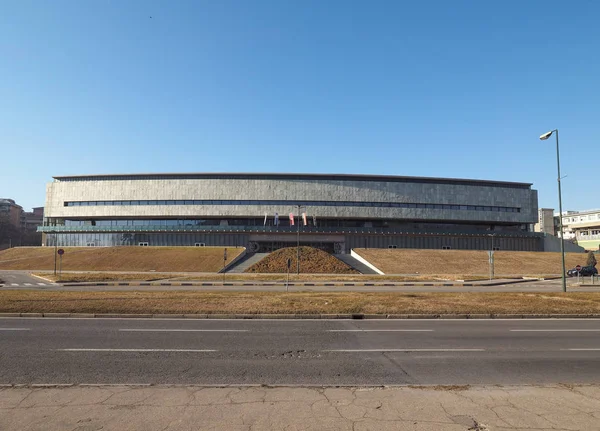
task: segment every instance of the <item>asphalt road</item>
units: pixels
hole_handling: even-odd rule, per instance
[[[0,285],[4,283],[4,288],[33,289],[56,286],[58,286],[57,283],[52,283],[36,277],[29,275],[29,273],[25,271],[0,271]]]
[[[417,320],[411,321],[359,320],[222,320],[1,318],[0,323],[0,384],[56,384],[63,383],[86,384],[188,384],[221,385],[264,384],[271,385],[370,385],[600,383],[600,320]]]
[[[562,292],[561,280],[547,280],[539,281],[535,280],[490,286],[483,285],[467,286],[427,286],[423,284],[438,284],[443,282],[408,282],[412,285],[392,285],[391,282],[375,281],[379,284],[386,283],[391,285],[386,286],[368,286],[352,285],[345,286],[339,281],[334,287],[331,282],[312,282],[313,286],[299,285],[291,285],[286,289],[285,283],[281,282],[274,286],[272,281],[264,284],[250,285],[243,285],[243,282],[228,282],[229,285],[220,285],[217,276],[213,286],[202,286],[200,282],[186,282],[187,286],[175,285],[171,286],[163,285],[140,285],[139,282],[129,281],[127,285],[117,286],[106,286],[101,283],[97,285],[73,286],[66,286],[29,275],[26,271],[0,271],[0,289],[13,290],[85,291],[133,291],[137,290],[152,291],[220,291],[243,292],[253,291],[264,292],[283,292],[287,290],[291,292],[344,292],[348,291],[359,292]],[[587,292],[600,291],[600,282],[594,287],[590,286],[578,287],[576,278],[571,278],[567,280],[569,291]],[[590,282],[588,277],[585,282]],[[301,284],[306,282],[297,282]]]

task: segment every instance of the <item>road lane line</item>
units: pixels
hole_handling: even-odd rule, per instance
[[[189,352],[198,353],[211,352],[215,352],[218,350],[206,349],[98,349],[90,348],[92,349],[80,348],[73,348],[69,349],[55,349],[56,351],[73,352]]]
[[[512,329],[509,331],[514,332],[600,332],[600,329]]]
[[[30,283],[24,283],[25,286],[32,286],[32,284]]]
[[[436,349],[416,348],[411,349],[344,349],[322,350],[325,352],[342,352],[349,353],[372,352],[481,352],[486,350],[484,349],[463,349],[459,348],[455,349]]]
[[[19,286],[19,284],[17,283],[11,283],[11,286]]]
[[[600,348],[570,348],[568,349],[559,349],[562,351],[600,351]]]
[[[37,285],[43,286],[47,285],[44,283],[37,283]]]
[[[29,328],[0,328],[0,331],[28,331],[31,329]]]
[[[229,329],[119,329],[120,332],[249,332],[249,330]]]
[[[350,330],[329,330],[326,332],[434,332],[434,330],[430,329],[354,329]]]

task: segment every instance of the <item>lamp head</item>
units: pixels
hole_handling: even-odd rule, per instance
[[[546,133],[541,135],[539,139],[542,140],[546,140],[552,135],[554,131],[550,131]]]

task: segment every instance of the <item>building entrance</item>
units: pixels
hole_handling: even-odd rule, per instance
[[[258,244],[259,252],[272,252],[278,250],[282,248],[293,247],[297,247],[297,242],[285,241],[260,241],[256,243]],[[334,242],[310,242],[300,241],[300,246],[305,246],[312,247],[320,249],[329,253],[334,253]]]

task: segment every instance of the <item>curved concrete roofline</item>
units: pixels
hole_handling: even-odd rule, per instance
[[[425,177],[382,175],[354,174],[330,174],[308,173],[214,173],[170,173],[104,174],[53,176],[56,181],[85,181],[155,179],[255,179],[275,180],[279,179],[292,180],[319,180],[352,181],[400,182],[434,183],[438,184],[442,183],[481,186],[488,186],[522,188],[530,188],[532,183],[471,179]]]

